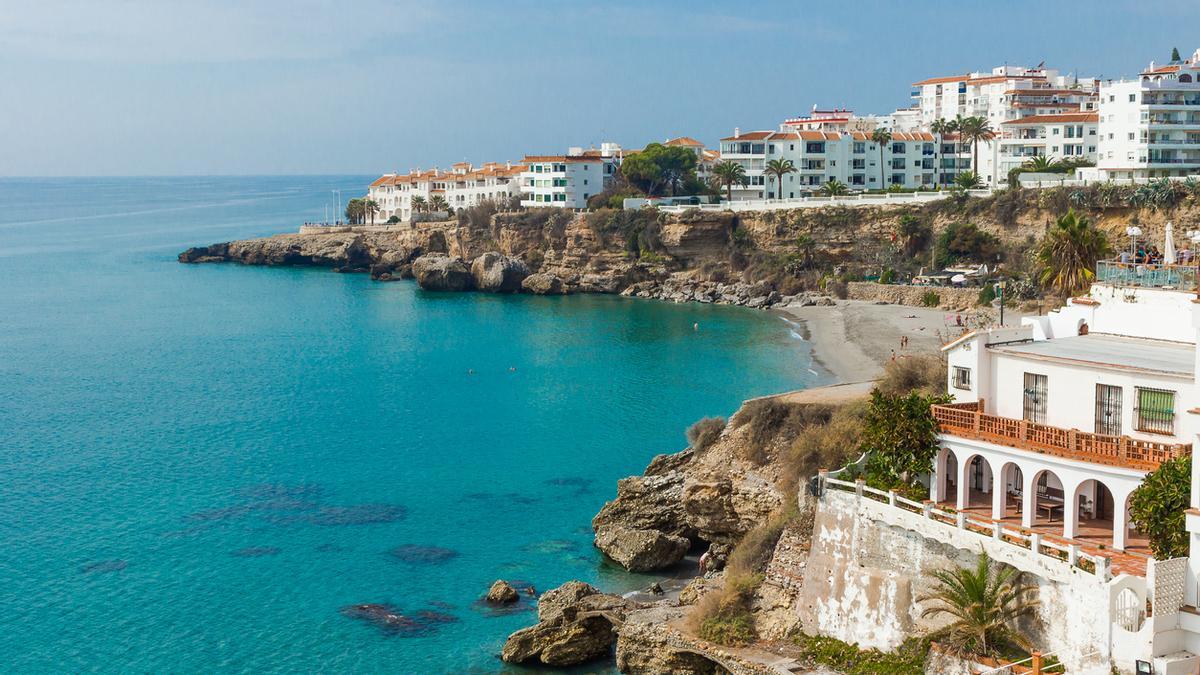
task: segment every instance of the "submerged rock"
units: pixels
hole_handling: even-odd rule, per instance
[[[522,281],[531,274],[528,268],[519,258],[506,256],[497,252],[487,252],[475,259],[471,265],[471,274],[476,290],[501,293],[516,293],[522,289]]]
[[[492,585],[486,595],[486,601],[493,604],[497,604],[501,605],[514,603],[520,600],[520,596],[517,590],[503,580],[497,580]]]
[[[470,270],[462,260],[442,254],[426,254],[416,259],[412,265],[412,274],[422,289],[436,291],[466,291],[473,287],[474,281]]]
[[[683,559],[691,545],[687,538],[666,534],[658,530],[630,528],[618,525],[600,527],[596,532],[595,545],[611,559],[631,572],[642,572],[663,569],[674,565]]]
[[[404,519],[407,514],[405,507],[392,504],[362,504],[347,506],[324,506],[308,516],[307,520],[313,524],[327,526],[372,524],[393,522]]]
[[[389,553],[392,557],[404,562],[423,564],[440,564],[457,557],[459,553],[452,549],[442,547],[408,544],[394,547]]]
[[[630,610],[640,606],[619,596],[602,593],[584,582],[572,581],[545,593],[538,603],[538,623],[510,635],[502,649],[501,658],[510,663],[533,661],[546,665],[558,667],[572,666],[609,655],[616,640],[617,633],[614,623],[619,624]]]

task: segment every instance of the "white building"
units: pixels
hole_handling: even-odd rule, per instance
[[[621,147],[614,143],[603,143],[600,150],[584,150],[578,147],[570,148],[566,155],[531,155],[524,158],[525,167],[520,176],[521,205],[525,207],[556,207],[576,209],[586,209],[588,198],[603,191],[611,183],[622,156]]]
[[[1025,318],[1021,327],[970,332],[945,346],[953,404],[934,406],[934,415],[941,427],[940,446],[930,483],[932,501],[960,513],[960,523],[982,523],[996,534],[985,538],[1001,546],[1024,545],[1028,557],[1060,556],[1073,570],[1081,560],[1102,561],[1109,569],[1110,604],[1094,611],[1109,611],[1113,622],[1108,645],[1079,645],[1080,649],[1109,654],[1122,672],[1132,672],[1137,659],[1153,665],[1153,673],[1195,673],[1200,665],[1200,597],[1200,463],[1193,464],[1187,521],[1191,550],[1189,558],[1154,562],[1146,539],[1130,525],[1129,498],[1147,474],[1167,459],[1190,454],[1200,432],[1200,384],[1197,380],[1200,304],[1195,303],[1196,269],[1177,267],[1138,270],[1135,266],[1101,262],[1091,291],[1046,316]]]
[[[1153,63],[1136,79],[1103,82],[1100,87],[1099,122],[1100,141],[1097,168],[1101,178],[1139,178],[1192,175],[1200,172],[1200,49],[1184,62],[1159,66]]]
[[[502,202],[520,194],[518,176],[525,167],[508,163],[486,163],[480,168],[464,162],[455,164],[449,172],[436,169],[427,171],[413,170],[408,174],[387,174],[371,183],[368,190],[368,197],[377,203],[380,210],[375,217],[376,221],[386,221],[393,217],[406,222],[412,219],[413,212],[413,198],[420,197],[427,205],[437,196],[444,198],[448,206],[455,209],[473,206],[488,200]]]
[[[882,162],[879,146],[871,140],[871,131],[820,130],[823,123],[805,125],[812,129],[796,130],[798,120],[789,120],[781,131],[757,131],[744,133],[736,129],[733,136],[720,139],[720,159],[740,163],[746,170],[746,184],[733,186],[734,200],[780,198],[780,187],[773,176],[768,176],[764,170],[768,162],[775,159],[791,160],[797,171],[783,178],[782,198],[800,197],[818,191],[823,183],[835,179],[855,190],[886,189],[893,185],[907,188],[932,187],[934,178],[934,137],[926,132],[894,133],[892,140],[883,147]],[[843,126],[845,119],[822,120],[836,128]]]
[[[1052,160],[1081,159],[1095,161],[1098,151],[1098,112],[1086,111],[1048,115],[1036,115],[1003,122],[994,142],[980,148],[981,154],[986,152],[986,162],[981,155],[981,167],[994,167],[989,173],[995,174],[1000,182],[1004,180],[1011,169],[1020,167],[1034,157],[1045,157]]]

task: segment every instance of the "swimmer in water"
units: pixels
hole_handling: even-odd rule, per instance
[[[473,369],[468,369],[467,374],[469,375],[473,375],[475,374],[475,370]]]
[[[694,323],[693,325],[693,329],[694,331],[698,331],[698,323]]]

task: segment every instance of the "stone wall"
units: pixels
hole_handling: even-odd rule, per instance
[[[924,295],[931,291],[938,293],[940,300],[939,307],[956,311],[965,311],[976,307],[980,288],[976,287],[954,288],[944,287],[932,288],[928,287],[882,284],[870,282],[848,282],[847,287],[849,299],[912,306],[924,306]]]
[[[934,589],[931,571],[973,565],[979,553],[986,550],[998,564],[1008,564],[1023,572],[1023,580],[1036,586],[1039,604],[1036,620],[1023,627],[1044,653],[1054,652],[1068,667],[1069,672],[1108,668],[1111,626],[1107,611],[1110,596],[1109,581],[1021,548],[923,518],[918,514],[831,488],[820,498],[797,611],[805,633],[825,635],[866,647],[893,649],[909,636],[925,634],[946,624],[946,618],[923,617],[917,599]]]

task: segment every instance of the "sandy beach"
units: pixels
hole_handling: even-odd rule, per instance
[[[958,314],[944,310],[896,305],[882,305],[861,301],[846,300],[831,306],[817,306],[781,309],[786,315],[802,322],[805,336],[812,344],[814,359],[840,383],[854,383],[875,380],[882,372],[883,367],[894,355],[898,358],[905,355],[935,353],[941,345],[963,333],[965,329],[956,325]],[[901,336],[908,336],[907,347],[901,347]]]

